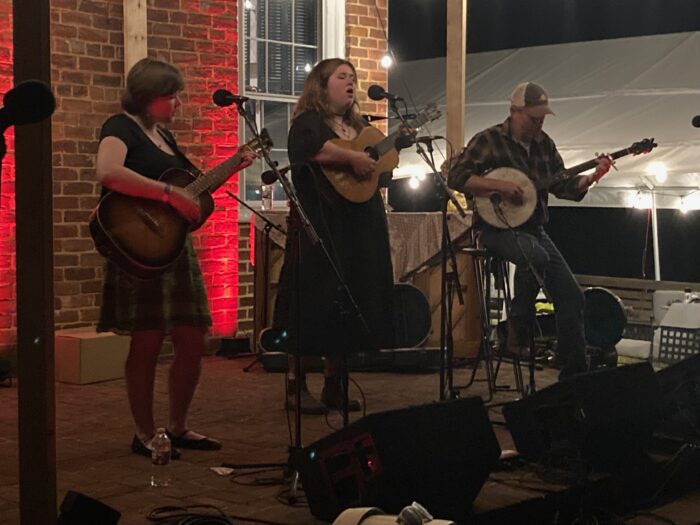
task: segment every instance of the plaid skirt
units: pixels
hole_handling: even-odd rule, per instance
[[[121,270],[109,260],[106,264],[101,311],[97,327],[98,332],[111,331],[120,334],[129,334],[134,331],[147,330],[162,330],[168,332],[173,326],[193,326],[210,327],[212,323],[207,298],[200,267],[190,238],[188,237],[185,248],[171,268],[153,279],[143,280],[137,279]]]

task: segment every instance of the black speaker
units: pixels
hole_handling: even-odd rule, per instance
[[[57,523],[59,525],[115,525],[120,521],[121,513],[110,507],[100,502],[81,493],[73,491],[68,491],[65,496],[60,506],[60,512]]]
[[[378,413],[367,416],[299,451],[293,458],[294,466],[299,473],[311,512],[316,518],[331,521],[345,508],[360,506],[376,506],[389,513],[397,513],[415,500],[437,517],[461,521],[465,519],[473,501],[500,456],[500,449],[481,398],[473,397]]]
[[[538,460],[563,451],[575,452],[598,469],[606,469],[631,464],[640,458],[651,440],[652,433],[660,417],[661,401],[658,381],[650,364],[645,362],[637,364],[602,370],[577,375],[536,392],[526,398],[507,404],[503,408],[503,413],[517,449],[523,456]]]

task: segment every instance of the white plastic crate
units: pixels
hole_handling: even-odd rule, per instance
[[[667,363],[674,363],[700,353],[700,303],[676,303],[671,305],[661,325],[661,330],[658,360]]]

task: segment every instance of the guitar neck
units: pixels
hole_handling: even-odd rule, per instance
[[[401,136],[401,129],[399,128],[376,144],[374,147],[380,157],[385,153],[395,148],[395,144],[398,137]],[[429,118],[424,114],[420,114],[414,119],[407,121],[408,127],[416,129],[422,126]]]
[[[235,154],[211,170],[196,179],[185,188],[192,196],[198,196],[205,192],[213,192],[221,186],[235,171],[235,169],[241,161],[241,148]]]

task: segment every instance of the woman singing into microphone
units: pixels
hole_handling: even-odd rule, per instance
[[[301,412],[322,413],[327,410],[341,408],[344,397],[341,380],[343,355],[391,346],[393,338],[392,313],[393,276],[386,216],[379,189],[367,202],[353,203],[338,194],[320,169],[321,165],[347,166],[358,179],[370,175],[377,164],[366,153],[349,150],[332,143],[331,138],[354,139],[367,124],[360,114],[357,101],[357,78],[354,65],[343,59],[327,59],[318,63],[309,74],[293,114],[288,140],[288,154],[293,167],[292,178],[303,207],[341,274],[359,308],[360,318],[354,311],[333,270],[319,245],[313,245],[292,216],[275,311],[274,328],[286,330],[291,335],[289,348],[293,349],[298,341],[301,355],[326,355],[325,381],[320,403],[309,394],[303,370],[288,382],[287,408],[294,408],[294,380],[302,381]],[[360,410],[359,402],[350,400],[349,410]]]

